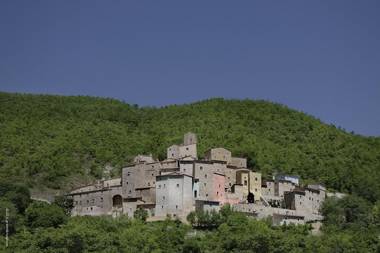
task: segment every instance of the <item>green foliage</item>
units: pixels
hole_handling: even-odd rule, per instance
[[[16,228],[21,226],[21,219],[18,214],[17,210],[13,203],[7,200],[3,199],[0,198],[0,235],[5,235],[6,212],[6,208],[8,208],[8,219],[9,231],[8,229],[9,234],[13,234],[16,232]]]
[[[0,138],[0,177],[27,183],[31,186],[41,185],[53,188],[69,187],[73,183],[101,177],[103,173],[103,167],[108,164],[114,167],[113,175],[117,175],[130,158],[139,153],[151,153],[160,158],[164,158],[166,148],[172,144],[181,142],[182,136],[187,131],[195,132],[199,138],[199,155],[211,147],[223,146],[231,150],[233,154],[248,157],[250,165],[260,169],[265,175],[278,171],[297,174],[303,178],[323,182],[329,188],[356,194],[374,202],[380,198],[380,139],[350,134],[333,126],[324,124],[319,120],[281,105],[264,101],[212,99],[186,105],[176,105],[159,108],[141,108],[129,105],[116,100],[85,97],[70,97],[0,93],[0,127],[2,131]]]
[[[60,207],[65,211],[66,215],[70,215],[73,207],[73,201],[72,197],[69,197],[64,195],[62,196],[56,196],[54,200],[54,204],[55,204]]]
[[[54,204],[50,204],[43,202],[33,202],[26,210],[25,214],[26,222],[29,227],[34,228],[45,227],[43,228],[52,227],[57,227],[60,225],[65,223],[67,219],[67,216],[64,210],[58,206]]]
[[[331,125],[327,125],[312,117],[280,105],[264,101],[212,99],[181,106],[176,105],[159,108],[141,108],[115,100],[85,97],[70,97],[0,93],[0,219],[4,225],[4,207],[10,208],[11,241],[9,252],[76,252],[263,252],[380,252],[380,143],[380,138],[355,135]],[[322,236],[312,236],[308,226],[272,227],[267,221],[257,221],[232,211],[229,206],[223,207],[220,213],[192,213],[187,219],[193,226],[203,230],[191,230],[190,226],[169,219],[163,222],[147,223],[122,217],[114,219],[107,217],[78,217],[66,219],[71,203],[66,199],[57,199],[56,204],[30,203],[29,187],[70,188],[74,185],[102,177],[104,165],[113,166],[112,176],[118,175],[121,169],[135,155],[141,153],[152,153],[161,159],[165,157],[166,148],[172,144],[181,142],[183,134],[190,130],[198,135],[200,157],[207,148],[223,146],[231,150],[234,155],[247,157],[250,166],[260,170],[265,177],[276,171],[297,174],[307,181],[318,181],[325,184],[328,188],[354,194],[341,200],[328,199],[323,207],[325,218]],[[139,211],[135,216],[144,221],[146,214]],[[0,252],[4,244],[4,238],[0,235]]]
[[[142,208],[137,208],[134,213],[134,218],[142,221],[145,222],[148,217],[148,213],[147,210],[146,210]]]
[[[356,196],[352,196],[348,195],[342,199],[328,198],[324,203],[322,207],[322,213],[324,216],[324,223],[328,228],[335,227],[341,229],[351,228],[352,229],[366,229],[373,225],[374,218],[371,205],[364,199]],[[376,205],[372,208],[376,211]]]
[[[0,198],[6,199],[7,200],[13,203],[13,205],[17,208],[17,212],[19,213],[23,213],[30,202],[30,194],[28,188],[24,185],[20,183],[16,183],[6,180],[0,180]]]

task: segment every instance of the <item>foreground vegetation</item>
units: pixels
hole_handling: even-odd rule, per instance
[[[312,117],[277,104],[262,101],[213,99],[187,105],[176,105],[160,108],[140,108],[116,100],[85,97],[42,96],[0,93],[0,250],[7,252],[332,252],[380,252],[380,202],[380,138],[363,137],[323,123]],[[262,172],[265,177],[277,171],[298,174],[307,182],[316,181],[324,183],[328,188],[352,194],[342,200],[330,199],[324,204],[323,213],[326,218],[320,235],[311,235],[309,226],[272,227],[269,223],[248,218],[233,212],[226,212],[222,215],[195,213],[188,218],[193,227],[171,220],[145,224],[143,213],[137,213],[137,219],[98,217],[68,217],[70,203],[63,198],[52,204],[31,201],[29,189],[42,188],[66,189],[103,176],[105,165],[112,166],[111,175],[119,175],[121,169],[135,155],[141,153],[152,153],[162,159],[165,155],[166,148],[173,143],[180,143],[183,133],[188,131],[196,132],[199,138],[199,155],[208,148],[222,146],[231,150],[235,155],[248,157],[250,166]],[[4,222],[5,207],[10,210],[10,249],[3,250],[5,229]]]
[[[56,203],[50,204],[42,202],[34,202],[30,200],[27,188],[21,185],[16,185],[0,180],[0,213],[5,214],[4,208],[9,208],[10,212],[9,222],[10,228],[9,248],[5,248],[5,224],[4,216],[0,215],[0,252],[50,253],[115,252],[160,252],[164,253],[191,252],[258,252],[262,253],[269,252],[380,252],[380,202],[373,205],[364,199],[356,196],[348,196],[343,199],[328,199],[325,203],[322,211],[326,218],[320,234],[314,236],[310,230],[310,225],[300,226],[288,226],[272,227],[269,221],[259,221],[234,212],[229,206],[224,206],[220,213],[192,213],[188,216],[189,226],[171,218],[161,222],[145,223],[146,216],[143,211],[136,211],[134,220],[123,216],[118,218],[104,217],[68,217],[69,206],[66,199],[58,199]]]

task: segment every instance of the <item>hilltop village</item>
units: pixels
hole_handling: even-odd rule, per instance
[[[230,204],[235,211],[259,218],[271,217],[274,225],[287,224],[302,224],[321,220],[320,208],[326,196],[326,189],[321,185],[317,184],[313,185],[301,186],[299,177],[288,175],[275,175],[272,180],[263,180],[260,173],[247,168],[247,159],[232,156],[229,150],[222,148],[213,148],[205,152],[204,159],[199,160],[197,154],[197,136],[193,133],[186,133],[182,145],[171,145],[167,150],[167,158],[161,162],[148,155],[139,155],[134,158],[133,164],[122,169],[122,178],[98,181],[97,183],[73,190],[70,194],[73,198],[74,207],[71,215],[108,215],[117,216],[125,214],[132,218],[135,211],[140,208],[148,211],[150,221],[161,220],[170,217],[186,220],[187,215],[192,211],[201,210],[205,211],[218,210],[225,204]]]

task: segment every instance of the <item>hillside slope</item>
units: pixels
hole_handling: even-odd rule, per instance
[[[186,105],[174,105],[161,108],[140,108],[126,104],[116,100],[87,97],[73,97],[0,93],[0,177],[28,183],[30,187],[43,186],[54,188],[67,188],[73,185],[101,177],[105,165],[110,165],[116,168],[113,173],[117,174],[119,169],[138,153],[150,153],[161,158],[165,156],[166,147],[181,140],[183,133],[190,131],[195,132],[199,138],[199,155],[210,147],[223,146],[231,150],[234,155],[247,156],[251,166],[261,170],[266,176],[274,171],[279,171],[298,174],[303,178],[323,182],[330,188],[342,191],[356,193],[372,201],[380,198],[380,139],[355,135],[343,131],[309,116],[281,105],[264,101],[212,99]]]

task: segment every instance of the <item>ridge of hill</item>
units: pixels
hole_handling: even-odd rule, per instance
[[[33,95],[0,92],[0,177],[14,181],[26,182],[30,188],[44,186],[50,188],[65,189],[103,176],[105,166],[111,166],[113,175],[119,174],[122,167],[130,161],[134,155],[142,153],[151,153],[161,159],[165,157],[167,147],[174,143],[180,143],[183,133],[190,131],[198,134],[199,154],[211,147],[226,147],[236,156],[248,157],[249,165],[267,176],[276,171],[295,174],[305,178],[306,182],[317,181],[325,184],[328,188],[359,195],[373,202],[380,198],[380,137],[366,137],[347,132],[332,125],[326,124],[311,116],[282,105],[260,100],[227,100],[219,98],[210,99],[190,104],[140,108],[136,105],[130,105],[114,99],[79,96]]]

